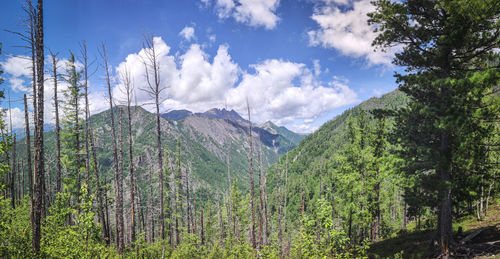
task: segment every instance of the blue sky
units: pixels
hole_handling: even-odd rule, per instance
[[[195,111],[203,111],[213,107],[227,107],[243,113],[247,97],[252,107],[252,116],[257,123],[272,121],[296,131],[311,132],[325,122],[361,101],[393,90],[396,86],[390,62],[394,48],[385,53],[374,52],[369,43],[376,35],[366,21],[365,14],[373,8],[367,0],[354,1],[340,0],[173,0],[166,1],[140,0],[99,0],[73,1],[53,0],[45,2],[45,45],[64,59],[68,58],[70,50],[79,54],[79,42],[86,39],[90,58],[101,64],[97,49],[101,42],[106,43],[110,63],[113,69],[113,90],[117,99],[122,97],[119,74],[126,66],[131,72],[135,85],[138,104],[149,103],[148,96],[140,92],[145,80],[141,57],[143,33],[153,33],[161,56],[162,82],[169,87],[162,107],[164,111],[183,108]],[[0,39],[3,43],[3,52],[0,61],[5,71],[5,82],[0,86],[9,92],[13,101],[18,101],[30,83],[25,60],[11,57],[25,55],[24,50],[15,46],[23,44],[17,37],[2,30],[20,30],[19,23],[23,15],[20,0],[7,0],[0,11]],[[91,79],[91,109],[93,113],[106,109],[103,70],[100,65]],[[13,127],[23,127],[22,102],[13,102]],[[50,80],[47,85],[47,121],[52,121],[51,111]],[[8,107],[5,99],[1,106]]]

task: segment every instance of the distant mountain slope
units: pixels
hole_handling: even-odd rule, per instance
[[[259,135],[259,139],[268,147],[273,147],[277,153],[282,154],[296,146],[307,135],[293,132],[282,126],[280,127],[269,121],[261,125],[253,125],[253,131]],[[248,132],[248,120],[245,119],[234,110],[230,110],[214,108],[202,113],[193,113],[187,110],[175,110],[162,114],[161,116],[166,119],[176,121],[181,121],[195,117],[201,117],[225,120],[235,127]]]
[[[214,108],[202,113],[197,113],[194,115],[198,116],[202,116],[220,119],[225,119],[233,121],[237,121],[248,122],[235,111],[233,110],[226,110],[224,107],[221,111],[221,109]]]
[[[227,189],[227,168],[226,157],[229,148],[231,163],[231,175],[233,180],[237,179],[241,188],[245,188],[248,184],[248,161],[249,143],[248,132],[249,124],[239,116],[236,112],[223,110],[219,112],[214,109],[201,115],[194,115],[188,111],[169,112],[169,116],[178,118],[180,120],[161,119],[161,124],[164,153],[170,155],[171,162],[176,160],[174,154],[177,150],[177,139],[181,138],[181,159],[184,167],[190,167],[191,183],[195,192],[199,193],[200,199],[207,198],[208,194]],[[138,181],[141,191],[146,195],[146,187],[157,180],[149,180],[149,171],[157,172],[156,149],[155,115],[139,107],[132,107],[132,132],[134,143],[134,157]],[[91,116],[91,120],[95,135],[98,158],[101,172],[109,182],[113,179],[112,168],[112,144],[110,118],[110,110]],[[277,161],[280,156],[294,147],[299,143],[293,139],[291,140],[279,134],[273,133],[258,127],[253,127],[253,140],[256,150],[262,150],[263,163],[265,167]],[[127,144],[128,129],[124,127],[123,131],[124,141],[124,177],[127,189],[128,179],[128,153]],[[55,131],[46,132],[45,140],[46,150],[55,150]],[[55,179],[55,152],[46,152],[47,163],[50,168],[51,179]],[[120,106],[115,108],[115,117],[116,127],[118,127],[118,110],[122,108],[125,126],[127,119],[125,107]],[[25,157],[25,148],[24,141],[18,141],[19,157]],[[226,113],[236,120],[216,118],[218,116],[225,116]],[[257,153],[253,154],[257,159]],[[292,133],[287,134],[293,137]]]
[[[286,127],[282,126],[278,126],[271,122],[272,121],[267,121],[267,122],[261,125],[259,125],[259,127],[268,131],[274,134],[278,134],[290,140],[297,145],[301,140],[305,138],[308,134],[302,134],[293,132],[287,129]]]
[[[213,118],[220,119],[225,119],[233,121],[237,121],[248,122],[235,111],[234,110],[230,110],[214,108],[202,113],[193,113],[187,110],[175,110],[162,114],[161,117],[171,120],[182,120],[190,116],[196,116]]]
[[[161,117],[165,119],[177,121],[178,120],[182,120],[189,116],[191,116],[193,113],[191,111],[185,110],[174,110],[169,112],[161,114]]]
[[[300,209],[302,197],[302,190],[306,190],[306,200],[316,200],[319,196],[320,190],[327,187],[322,186],[322,177],[328,177],[328,172],[324,169],[331,158],[341,149],[345,142],[346,136],[345,122],[349,116],[356,117],[361,110],[369,111],[376,109],[396,109],[407,104],[409,98],[397,89],[379,98],[374,97],[344,112],[340,115],[322,125],[318,130],[304,138],[297,147],[288,152],[288,192],[289,202],[287,208],[293,217]],[[276,178],[276,171],[277,167],[275,163],[270,170],[269,183],[269,188],[273,194],[271,197],[277,197]],[[282,156],[279,160],[280,165],[285,165],[286,156]],[[270,204],[276,204],[273,200]]]

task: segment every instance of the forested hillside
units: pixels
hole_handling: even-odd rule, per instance
[[[0,41],[0,85],[10,87],[0,91],[0,201],[0,258],[381,258],[470,258],[500,255],[500,122],[500,0],[412,0],[306,1],[277,10],[282,0],[173,1],[166,8],[163,2],[127,1],[110,7],[106,1],[84,12],[87,2],[65,1],[60,10],[57,1],[23,0],[19,6],[5,1],[4,5],[21,9],[20,31],[5,31],[22,43],[23,55],[4,58]],[[152,33],[144,33],[139,49],[123,58],[125,51],[137,47],[131,28],[153,19],[172,35],[180,38],[176,49]],[[85,25],[57,38],[59,23],[84,13]],[[371,97],[328,121],[319,117],[355,103],[363,94],[376,92],[394,90],[379,97]],[[213,44],[218,40],[239,39],[237,59],[246,67],[240,67],[229,54],[227,42],[214,49]],[[74,45],[72,37],[93,34],[92,46],[83,40],[65,56],[51,48],[54,44],[61,50]],[[318,23],[312,31],[308,21],[300,32],[289,30],[299,23],[287,23],[299,14]],[[397,87],[381,88],[380,72],[392,69]],[[171,18],[201,19],[172,34]],[[295,57],[312,64],[285,61],[287,52],[297,52]],[[207,15],[197,15],[212,8],[218,19],[207,22]],[[335,55],[325,57],[324,51],[310,51],[318,47],[335,49]],[[286,27],[278,33],[258,32],[259,26],[271,31],[278,26]],[[114,13],[125,5],[134,16]],[[305,130],[320,127],[310,134],[299,134],[288,129]],[[123,39],[113,45],[95,37]],[[233,19],[223,33],[217,34],[226,19]],[[184,11],[195,6],[196,14],[185,18]],[[103,10],[108,16],[96,26],[92,18],[102,19]],[[115,25],[123,28],[127,37],[115,32]],[[204,30],[195,35],[195,26],[203,26]],[[229,103],[234,109],[216,109]],[[91,34],[78,33],[92,27]],[[62,9],[70,16],[59,17]],[[236,27],[237,22],[252,28]]]
[[[290,216],[290,220],[294,225],[293,230],[299,224],[303,202],[306,207],[313,206],[319,198],[334,199],[336,188],[341,194],[347,190],[338,188],[355,188],[365,189],[360,184],[361,179],[353,178],[351,187],[343,186],[334,174],[343,173],[338,161],[354,136],[349,136],[356,133],[358,139],[363,133],[367,139],[366,146],[372,146],[375,139],[374,134],[380,130],[386,133],[394,126],[394,119],[387,118],[382,130],[372,112],[379,110],[396,110],[405,106],[408,102],[408,97],[398,89],[379,98],[374,97],[350,109],[323,125],[315,132],[306,137],[297,147],[283,156],[279,160],[270,170],[269,186],[273,193],[274,200],[279,198],[279,184],[283,185],[283,181],[287,181],[287,195],[288,199],[287,212]],[[398,208],[393,212],[396,217],[392,221],[401,220],[402,211],[401,210],[402,191],[399,187],[391,191],[396,199],[387,202]],[[356,206],[360,205],[358,201],[353,201]],[[360,130],[360,121],[364,128]],[[363,150],[357,150],[359,156]],[[287,179],[283,179],[287,172]],[[396,176],[395,179],[399,178],[403,176]]]

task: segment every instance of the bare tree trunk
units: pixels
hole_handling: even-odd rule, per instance
[[[117,140],[115,124],[114,117],[113,100],[111,88],[111,84],[108,65],[106,53],[106,49],[104,44],[102,44],[102,49],[101,56],[102,56],[105,68],[107,86],[108,90],[110,109],[111,128],[114,166],[115,187],[116,199],[116,208],[115,215],[116,213],[117,236],[116,240],[117,242],[117,250],[119,255],[123,254],[124,244],[124,236],[123,229],[124,231],[123,208],[123,201],[122,178],[121,172],[119,169],[119,165],[117,144]]]
[[[203,246],[205,242],[204,231],[204,215],[203,211],[204,212],[202,208],[201,213],[201,223],[200,221],[201,225],[201,243]]]
[[[30,129],[27,100],[26,94],[24,94],[24,100],[25,118],[26,136],[25,140],[26,148],[27,163],[28,171],[29,189],[28,187],[30,197],[33,197],[33,172],[32,168],[31,149],[31,144]]]
[[[219,226],[219,243],[221,246],[222,247],[224,235],[224,231],[223,222],[221,206],[221,197],[219,196],[217,203]]]
[[[131,241],[135,242],[136,238],[136,234],[135,230],[136,226],[135,219],[135,177],[134,173],[133,152],[132,123],[131,105],[134,88],[130,75],[128,68],[126,68],[121,75],[121,81],[124,83],[127,100],[128,131],[129,163],[130,187],[131,211],[130,215],[131,235]]]
[[[151,243],[154,242],[155,237],[154,224],[153,203],[154,196],[153,195],[153,190],[152,185],[151,183],[150,186],[150,196],[148,200],[148,208],[149,228],[149,240]],[[150,183],[154,182],[153,181],[153,177],[152,170],[149,170],[149,179]]]
[[[162,240],[165,239],[164,218],[164,199],[163,158],[163,153],[161,137],[161,132],[160,113],[159,109],[161,92],[166,88],[160,85],[160,67],[153,35],[150,36],[146,36],[144,40],[143,47],[145,50],[145,60],[143,60],[146,72],[146,77],[148,85],[148,89],[143,89],[155,98],[156,118],[156,129],[157,141],[158,157],[159,179],[160,210],[159,221],[160,219],[160,231]],[[153,80],[153,83],[151,80],[151,76]]]
[[[253,150],[252,129],[252,124],[250,114],[250,109],[249,104],[247,98],[248,122],[249,120],[249,137],[250,145],[249,164],[250,178],[251,200],[251,240],[252,246],[255,250],[256,246],[255,227],[255,199],[254,180],[253,159]]]
[[[12,149],[11,148],[12,156],[12,160],[7,159],[7,164],[9,165],[10,169],[10,176],[11,180],[6,183],[11,186],[10,187],[11,202],[12,208],[15,208],[16,195],[15,192],[15,162],[16,162],[15,158],[16,138],[15,134],[13,134],[12,123],[12,110],[11,106],[10,91],[8,94],[9,116],[9,122],[10,130],[9,135],[13,136]]]
[[[481,182],[481,192],[479,204],[480,217],[480,221],[483,218],[484,210],[483,211],[484,195],[484,186],[482,185],[483,183]]]
[[[283,185],[282,187],[280,183],[279,190],[279,194],[277,208],[278,206],[278,239],[279,243],[280,257],[283,257],[283,245],[282,247],[283,241],[282,237],[283,233],[282,225],[283,217],[283,206],[282,202],[283,190]],[[281,176],[281,172],[278,178],[281,182],[282,181]],[[282,170],[278,167],[277,170],[279,172]]]
[[[81,54],[83,61],[83,71],[84,81],[83,88],[84,86],[85,109],[85,159],[86,179],[86,183],[87,187],[90,190],[89,181],[90,183],[90,169],[89,134],[89,125],[90,115],[88,99],[88,62],[87,51],[86,40],[80,43]],[[89,190],[88,195],[91,195]]]
[[[487,197],[486,199],[485,212],[485,216],[487,216],[489,204],[490,197],[492,188],[493,188],[495,182],[493,179],[490,184],[489,184]]]
[[[268,171],[267,169],[265,170],[264,181],[263,189],[264,193],[264,219],[265,217],[264,226],[264,244],[266,244],[267,246],[268,240],[268,236],[270,232],[272,222],[271,221],[269,218],[268,207],[268,202],[267,183],[267,177]]]
[[[407,205],[405,202],[403,210],[403,225],[402,227],[405,231],[407,228],[408,219],[407,216]]]
[[[33,203],[32,236],[32,250],[35,255],[39,253],[40,249],[42,211],[45,211],[44,204],[44,188],[43,188],[45,176],[44,155],[44,135],[43,137],[44,127],[44,43],[43,20],[43,0],[38,0],[37,11],[35,37],[36,60],[37,92],[37,97],[38,103],[36,107],[36,120],[34,152],[35,167],[34,170],[34,199]]]
[[[166,181],[165,185],[166,185],[168,189],[166,192],[166,203],[168,208],[166,217],[168,220],[167,228],[169,233],[169,244],[172,249],[174,248],[173,235],[172,211],[173,204],[172,203],[172,198],[173,192],[172,194],[173,189],[171,179],[172,181],[172,174],[174,171],[174,162],[173,162],[171,157],[167,155],[169,163],[170,171],[168,170],[166,165],[165,164]]]
[[[187,219],[187,229],[188,233],[192,233],[191,230],[191,220],[190,199],[189,174],[190,167],[186,168],[186,193]]]
[[[112,239],[110,227],[109,207],[108,199],[108,191],[104,192],[105,210],[105,216],[106,218],[105,223],[107,231],[107,234],[106,234],[108,238],[107,242],[109,246],[109,242],[110,243]],[[104,185],[107,185],[106,177],[104,177]]]
[[[119,107],[117,107],[119,111],[119,115],[118,142],[118,151],[119,173],[119,188],[118,193],[121,193],[122,197],[121,198],[121,205],[120,203],[122,214],[123,212],[123,109]],[[122,228],[123,239],[124,241],[125,235],[125,228]],[[123,219],[121,224],[125,224],[124,220]],[[117,201],[117,207],[118,205],[118,199]]]
[[[61,180],[61,172],[62,168],[61,163],[61,157],[60,134],[60,129],[59,114],[58,91],[58,83],[57,76],[58,78],[57,69],[57,55],[51,52],[52,62],[52,72],[54,83],[54,97],[55,117],[55,121],[56,143],[56,168],[57,172],[56,185],[56,192],[58,193],[62,191]]]
[[[175,176],[175,181],[176,185],[175,192],[176,190],[175,199],[175,223],[176,241],[176,245],[180,245],[180,237],[179,222],[180,214],[182,209],[181,200],[182,181],[181,177],[182,175],[181,154],[181,146],[180,142],[181,142],[180,136],[177,141],[177,173]]]
[[[232,222],[232,202],[231,204],[232,190],[231,171],[230,167],[231,163],[231,157],[230,152],[231,146],[231,142],[229,141],[227,148],[226,158],[227,166],[228,189],[228,196],[229,196],[227,205],[228,221],[228,228],[233,231]],[[226,116],[226,122],[229,123],[229,120]],[[235,235],[234,231],[233,234]]]
[[[103,199],[103,194],[101,186],[99,166],[97,160],[97,153],[94,140],[90,118],[87,118],[88,122],[89,132],[90,143],[92,152],[92,159],[96,182],[97,196],[98,208],[98,212],[102,227],[103,231],[102,236],[108,246],[110,244],[110,240],[109,225],[106,220],[107,210],[107,197],[105,201],[106,205],[106,209],[104,206]],[[86,105],[86,110],[89,110],[89,104],[87,100]]]
[[[259,194],[260,206],[258,211],[259,223],[259,250],[264,245],[263,238],[263,233],[264,229],[263,224],[264,226],[263,212],[264,208],[263,199],[263,194],[262,175],[262,150],[261,146],[258,153],[259,167]]]
[[[137,199],[137,210],[139,213],[139,225],[141,232],[146,232],[147,234],[147,228],[144,215],[144,210],[142,205],[141,194],[139,191],[137,184],[135,187],[135,191]],[[147,235],[144,235],[144,241],[147,242]]]
[[[24,159],[21,159],[21,170],[22,174],[21,191],[21,199],[24,199],[25,191],[24,187],[25,185],[25,172],[24,163]]]
[[[5,134],[3,128],[0,128],[1,134],[1,138],[3,142],[5,142],[4,144],[8,145],[9,144]],[[4,176],[4,180],[7,185],[9,185],[10,181],[9,176],[10,178],[10,172],[7,172]],[[9,152],[4,152],[5,158],[4,158],[7,163],[9,163],[10,159],[9,156]],[[8,198],[9,192],[8,188],[3,188],[3,195]]]
[[[283,223],[284,224],[283,231],[286,233],[288,233],[287,226],[287,196],[288,192],[287,187],[287,183],[288,165],[288,151],[285,155],[285,172],[284,191],[284,201],[283,212],[284,216]]]
[[[16,136],[14,133],[13,137],[12,156],[12,166],[11,170],[12,174],[11,188],[12,198],[12,207],[15,208],[15,204],[16,196],[15,188],[16,170]]]
[[[21,205],[22,205],[22,188],[21,177],[23,174],[22,170],[21,172],[21,167],[19,163],[20,162],[16,162],[16,166],[19,170],[18,174],[17,175],[17,196],[18,204]]]
[[[197,234],[197,220],[196,216],[197,218],[196,203],[196,198],[194,198],[194,234]]]

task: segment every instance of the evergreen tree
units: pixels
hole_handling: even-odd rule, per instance
[[[434,180],[437,184],[428,185],[421,181],[421,186],[433,195],[439,211],[438,230],[442,254],[448,258],[452,232],[452,198],[457,189],[457,180],[471,172],[471,165],[483,164],[485,148],[484,141],[491,133],[490,127],[483,123],[498,115],[498,108],[484,103],[484,99],[499,82],[500,74],[497,63],[498,55],[494,49],[499,47],[500,41],[498,34],[500,27],[499,17],[500,9],[500,2],[494,0],[454,1],[435,0],[394,2],[387,0],[376,0],[376,12],[370,14],[370,22],[377,25],[380,33],[372,44],[383,48],[394,45],[401,45],[403,50],[395,55],[394,64],[406,67],[405,74],[396,74],[400,89],[412,98],[409,106],[399,112],[397,132],[399,136],[410,174],[428,175],[425,180]]]
[[[80,153],[82,149],[81,143],[82,129],[82,122],[80,116],[81,110],[80,103],[81,97],[82,99],[81,72],[76,67],[74,54],[70,52],[70,57],[66,65],[66,70],[63,76],[64,81],[68,83],[68,87],[63,92],[64,100],[62,103],[62,109],[64,113],[61,124],[62,124],[61,141],[62,146],[61,153],[61,160],[67,175],[64,179],[68,191],[74,194],[74,197],[79,197],[81,175],[80,171],[83,165]]]

